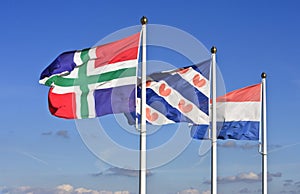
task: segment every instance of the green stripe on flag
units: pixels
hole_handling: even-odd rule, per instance
[[[89,51],[91,49],[85,49],[81,51],[80,57],[83,63],[84,63],[88,62],[89,58],[90,60]]]
[[[83,65],[79,67],[78,74],[78,79],[75,79],[72,83],[77,85],[77,82],[79,82],[81,92],[80,104],[81,102],[80,110],[81,108],[80,114],[81,112],[81,118],[88,118],[89,112],[88,105],[88,101],[87,96],[89,92],[89,90],[86,80],[87,82],[87,61],[89,60],[88,49],[82,51],[80,56],[82,61],[84,62]]]
[[[76,78],[67,78],[58,76],[54,76],[47,80],[46,85],[51,85],[51,83],[53,83],[58,86],[66,87],[75,86],[79,86],[85,84],[91,84],[105,82],[120,78],[130,77],[132,76],[136,76],[136,67],[132,67],[134,68],[129,68],[121,69],[114,71],[108,72],[98,75],[86,76],[83,80],[82,77]],[[81,68],[85,67],[87,65],[85,64],[81,66],[80,67],[79,71],[81,71]]]

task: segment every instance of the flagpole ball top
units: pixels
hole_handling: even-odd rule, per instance
[[[211,49],[211,53],[214,54],[216,54],[217,50],[217,49],[214,45]]]
[[[148,23],[148,21],[147,17],[143,16],[140,20],[141,24],[143,25]]]
[[[266,78],[267,76],[267,75],[264,71],[261,75],[261,78]]]

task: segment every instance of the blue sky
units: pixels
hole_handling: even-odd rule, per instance
[[[217,61],[224,80],[227,92],[236,89],[259,82],[262,71],[267,73],[268,116],[269,168],[270,178],[269,185],[270,193],[300,193],[300,182],[299,169],[300,165],[299,148],[300,133],[297,122],[300,106],[300,69],[299,65],[300,57],[300,24],[299,1],[274,1],[214,1],[210,2],[198,1],[181,2],[167,1],[117,1],[103,2],[90,0],[86,1],[19,1],[14,0],[0,2],[1,29],[0,34],[1,75],[2,91],[0,97],[1,114],[0,137],[0,193],[53,193],[60,191],[67,193],[80,193],[80,188],[90,192],[95,191],[127,191],[138,194],[138,179],[134,171],[118,169],[102,161],[93,154],[82,139],[74,121],[55,118],[49,114],[47,102],[48,88],[38,84],[39,74],[57,55],[65,51],[85,48],[92,46],[111,33],[127,27],[139,25],[141,16],[146,15],[150,24],[157,24],[171,26],[185,31],[200,41],[208,50],[214,45],[218,47]],[[203,151],[209,142],[193,140],[180,155],[170,162],[160,167],[151,169],[151,174],[147,180],[149,193],[171,194],[192,192],[197,193],[208,193],[210,174],[210,153],[198,155],[199,146]],[[219,193],[260,193],[261,185],[259,178],[261,170],[261,157],[257,150],[257,142],[219,141],[218,158]],[[109,117],[100,118],[104,125],[114,126],[108,134],[125,146],[135,147],[138,142],[137,135],[122,139],[126,131],[118,128]],[[160,145],[175,132],[170,126],[153,132],[147,140],[150,147]],[[161,52],[161,59],[149,55],[149,59],[168,60]],[[174,66],[184,66],[183,61],[174,61]],[[163,155],[156,155],[152,160],[157,160]]]

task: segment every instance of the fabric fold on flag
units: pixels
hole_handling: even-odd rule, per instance
[[[146,92],[146,119],[148,124],[156,125],[160,125],[184,122],[196,124],[207,125],[209,124],[209,115],[208,111],[210,90],[209,78],[210,66],[210,59],[201,63],[169,71],[154,73],[148,76],[147,75]],[[129,124],[135,124],[135,118],[139,119],[140,115],[140,106],[141,90],[139,86],[137,89],[137,113],[125,114],[128,120]]]
[[[261,116],[261,83],[256,84],[230,92],[223,96],[217,98],[217,119],[218,139],[222,139],[249,140],[259,140],[259,132]],[[194,125],[191,129],[191,136],[196,139],[209,139],[207,129]]]
[[[87,49],[65,52],[59,55],[40,75],[40,83],[51,87],[48,95],[49,109],[52,114],[58,117],[70,119],[92,118],[108,114],[131,112],[135,110],[135,91],[137,80],[137,70],[140,42],[140,32],[128,37],[113,42]]]

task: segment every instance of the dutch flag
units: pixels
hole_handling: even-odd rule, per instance
[[[246,87],[230,92],[223,96],[217,98],[217,117],[218,139],[224,139],[247,140],[259,140],[259,132],[261,116],[261,92],[261,83]],[[191,132],[192,138],[201,139],[205,139],[209,138],[207,134],[207,129],[200,126],[193,126]]]

